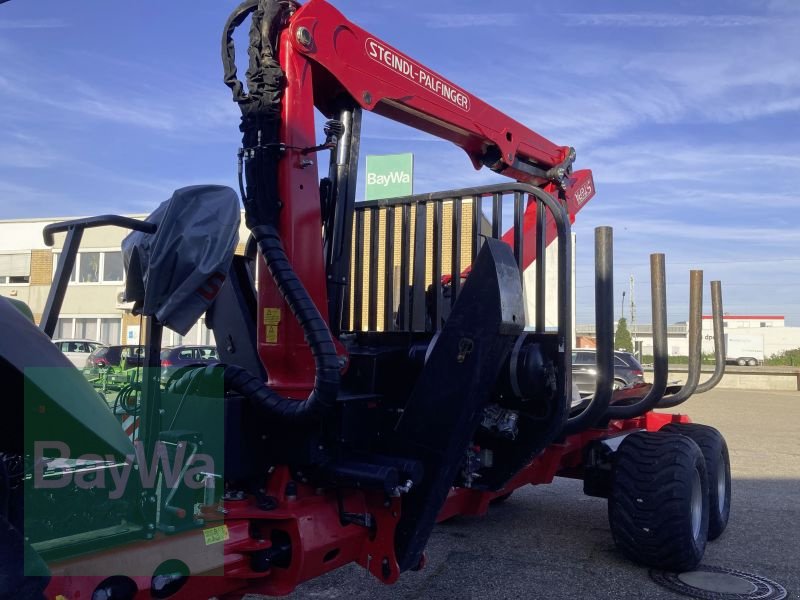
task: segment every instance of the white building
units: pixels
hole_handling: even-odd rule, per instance
[[[785,327],[785,320],[784,316],[774,315],[733,315],[725,314],[723,317],[723,324],[726,329],[741,328],[752,328],[781,327]],[[703,315],[703,329],[712,329],[712,315]]]
[[[124,273],[120,244],[129,231],[116,227],[99,227],[85,230],[53,338],[79,338],[95,340],[108,344],[140,343],[140,319],[129,312],[121,300],[124,282]],[[65,234],[56,234],[53,248],[44,245],[42,233],[45,225],[74,218],[55,218],[0,221],[0,295],[22,300],[30,307],[38,324],[42,315],[55,271],[58,258],[64,243]],[[185,337],[167,330],[163,341],[164,345],[213,343],[213,336],[201,319]],[[243,252],[243,242],[249,233],[242,223],[240,227],[240,244],[238,252]],[[142,220],[147,215],[127,215]]]
[[[764,357],[768,358],[788,350],[800,348],[800,327],[786,327],[784,315],[736,315],[724,314],[723,326],[726,333],[733,329],[737,334],[762,338]],[[668,326],[668,351],[671,356],[688,356],[688,322],[680,322]],[[648,324],[637,324],[630,330],[633,340],[642,342],[642,354],[653,355],[652,325]],[[713,327],[712,315],[703,315],[702,320],[702,352],[706,354],[714,354]],[[577,335],[595,336],[595,325],[577,325]]]

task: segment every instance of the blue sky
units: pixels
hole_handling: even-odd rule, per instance
[[[478,1],[332,1],[354,22],[554,141],[578,149],[578,168],[592,168],[599,193],[578,217],[578,322],[592,321],[592,228],[606,224],[615,226],[617,299],[634,274],[638,320],[649,321],[649,252],[667,253],[670,322],[686,319],[689,268],[705,268],[707,280],[722,279],[727,312],[741,314],[785,314],[789,325],[800,326],[800,19],[800,5],[792,0],[658,1],[555,2],[507,0],[498,11]],[[11,0],[0,5],[0,219],[116,212],[149,212],[176,187],[201,182],[235,185],[238,112],[221,80],[219,42],[222,25],[236,3],[210,0],[120,3]],[[416,156],[416,192],[499,181],[490,171],[475,172],[462,152],[441,141],[369,115],[365,118],[362,154],[413,151]]]

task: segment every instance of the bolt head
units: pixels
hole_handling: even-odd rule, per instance
[[[303,26],[297,28],[296,35],[296,39],[299,44],[305,47],[309,47],[312,42],[312,37],[310,31],[305,27],[301,27]]]

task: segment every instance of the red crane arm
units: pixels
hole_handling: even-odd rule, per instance
[[[281,233],[287,256],[324,318],[328,318],[325,268],[320,245],[321,219],[317,173],[312,161],[301,149],[315,147],[317,133],[314,121],[314,107],[330,118],[337,114],[337,102],[343,94],[353,98],[362,108],[450,141],[466,151],[476,169],[485,166],[517,181],[534,184],[564,199],[571,218],[595,193],[590,170],[573,172],[574,149],[556,145],[355,25],[325,0],[310,0],[295,11],[280,35],[280,64],[286,79],[282,96],[280,141],[285,152],[278,166],[279,197],[285,199],[279,217]],[[270,384],[280,393],[294,397],[308,393],[314,379],[314,366],[302,330],[292,318],[264,268],[259,277],[259,322],[263,313],[264,323],[259,332],[259,347],[263,363],[270,365]],[[523,257],[525,267],[535,258],[535,235],[526,235]],[[524,217],[525,229],[532,230],[536,220],[535,203],[530,203]],[[555,225],[549,221],[545,234],[548,244],[555,236]]]
[[[323,113],[332,114],[327,104],[342,88],[365,109],[450,141],[466,151],[476,169],[485,166],[512,179],[541,186],[555,194],[561,187],[571,219],[595,193],[591,172],[587,170],[572,172],[571,166],[576,154],[569,146],[558,146],[351,22],[340,12],[325,0],[310,0],[295,13],[289,26],[288,36],[294,50],[310,59],[314,70],[314,102]],[[527,237],[523,263],[527,266],[536,258],[532,235]],[[528,210],[525,216],[525,229],[531,229],[535,223],[535,210]],[[555,226],[548,227],[548,244],[555,236]],[[513,234],[509,232],[507,242],[511,243]]]

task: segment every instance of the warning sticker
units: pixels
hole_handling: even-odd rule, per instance
[[[264,325],[273,325],[277,326],[281,320],[281,308],[264,308],[263,321]]]
[[[266,343],[277,343],[278,339],[278,329],[277,325],[266,325],[265,328],[266,329],[265,334],[265,339]]]
[[[204,539],[206,545],[209,545],[223,542],[229,539],[229,532],[226,525],[218,526],[203,530]]]

